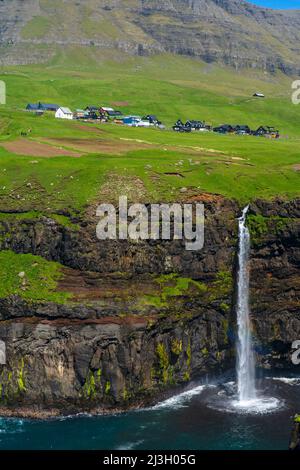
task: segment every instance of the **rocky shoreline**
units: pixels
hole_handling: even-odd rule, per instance
[[[292,432],[291,437],[290,443],[289,450],[294,451],[300,451],[300,415],[296,414],[294,418],[294,423]]]

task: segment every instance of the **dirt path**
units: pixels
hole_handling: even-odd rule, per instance
[[[10,152],[19,155],[26,155],[36,157],[48,157],[48,158],[60,156],[81,157],[82,153],[77,152],[50,145],[43,143],[36,142],[28,139],[18,139],[18,140],[6,142],[2,142],[0,145]]]
[[[120,155],[125,154],[131,150],[135,150],[151,148],[148,144],[143,143],[129,142],[125,142],[118,140],[92,139],[82,139],[60,138],[52,139],[51,137],[46,139],[40,139],[47,143],[54,145],[60,145],[85,153],[98,154],[96,153],[115,155]]]

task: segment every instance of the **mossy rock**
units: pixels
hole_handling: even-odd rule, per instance
[[[294,422],[297,423],[299,423],[300,425],[300,414],[296,414],[294,418]]]

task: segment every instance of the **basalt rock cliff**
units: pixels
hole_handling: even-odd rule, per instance
[[[47,61],[62,47],[86,47],[94,49],[109,50],[112,58],[114,50],[121,50],[129,54],[144,55],[167,52],[198,58],[210,63],[215,62],[232,66],[238,69],[246,67],[262,69],[271,72],[279,69],[288,74],[300,74],[300,11],[278,11],[257,7],[243,0],[83,0],[65,0],[61,2],[50,0],[0,0],[0,46],[2,63],[30,63]]]
[[[300,451],[300,416],[298,415],[297,414],[294,418],[294,423],[291,435],[290,443],[289,448],[290,451]]]
[[[60,281],[59,289],[67,290],[71,295],[70,301],[60,304],[48,302],[28,302],[15,295],[0,300],[0,340],[6,344],[6,364],[0,365],[0,389],[1,413],[41,416],[46,414],[123,409],[155,401],[158,397],[188,385],[194,380],[200,380],[232,368],[235,360],[236,319],[235,311],[237,260],[237,219],[240,209],[236,203],[222,198],[218,198],[206,203],[205,245],[202,251],[187,252],[182,241],[129,242],[125,241],[100,241],[95,237],[95,222],[87,220],[77,221],[81,228],[74,230],[47,217],[14,216],[2,217],[0,231],[1,249],[10,249],[18,253],[33,253],[61,263],[64,267],[64,278]],[[252,237],[251,268],[251,301],[255,346],[258,363],[263,367],[295,368],[291,361],[291,343],[300,337],[300,280],[299,276],[300,256],[300,200],[290,202],[276,201],[271,202],[257,201],[251,205],[248,223]]]

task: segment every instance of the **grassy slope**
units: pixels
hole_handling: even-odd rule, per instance
[[[57,55],[55,60],[49,67],[31,66],[6,69],[1,78],[6,81],[8,90],[8,102],[10,106],[22,107],[29,101],[45,100],[74,108],[82,107],[86,104],[109,104],[113,101],[126,101],[130,104],[124,108],[124,112],[143,113],[150,109],[159,114],[170,125],[180,116],[184,119],[191,118],[202,118],[217,125],[227,120],[234,122],[246,121],[254,127],[264,123],[280,127],[287,133],[298,134],[299,120],[299,112],[291,102],[291,79],[280,75],[272,77],[251,73],[241,74],[228,70],[206,65],[200,62],[171,56],[162,56],[151,58],[116,58],[116,63],[101,59],[95,62],[95,57],[86,55],[86,50],[70,50],[68,56]],[[254,91],[263,91],[268,96],[265,101],[251,98]],[[76,69],[76,58],[80,64]]]
[[[29,254],[16,254],[10,251],[0,251],[0,299],[13,295],[17,295],[27,301],[38,301],[45,300],[58,303],[64,303],[68,298],[68,294],[63,292],[56,291],[58,281],[62,278],[61,266],[57,263],[47,261],[40,257]]]
[[[123,175],[119,183],[120,194],[126,193],[129,178],[135,185],[135,176],[145,183],[140,198],[148,201],[177,200],[181,187],[190,187],[196,190],[222,194],[245,201],[258,197],[270,198],[276,196],[293,197],[299,194],[299,174],[293,167],[300,162],[300,122],[299,107],[292,105],[290,98],[291,79],[280,75],[274,76],[240,74],[186,59],[166,56],[151,58],[122,58],[117,62],[109,62],[107,58],[83,55],[83,50],[68,50],[68,55],[58,55],[48,67],[33,66],[5,68],[0,77],[6,81],[8,92],[8,105],[0,109],[0,141],[14,140],[22,130],[33,129],[29,139],[38,140],[51,137],[69,139],[63,146],[76,149],[76,139],[86,139],[89,143],[100,139],[113,145],[110,154],[98,151],[81,158],[60,157],[48,159],[13,155],[0,146],[0,210],[15,209],[55,212],[65,209],[70,212],[83,209],[101,195],[101,186],[109,181],[113,184],[116,175]],[[226,122],[248,124],[254,127],[264,124],[277,126],[287,138],[277,142],[258,138],[208,134],[178,135],[170,131],[131,129],[108,125],[99,126],[99,132],[91,132],[88,125],[79,128],[76,122],[59,122],[48,116],[39,118],[20,111],[29,102],[51,101],[74,108],[94,104],[110,104],[116,101],[128,101],[123,113],[156,113],[169,127],[178,117],[202,119],[215,125]],[[118,144],[128,141],[137,145],[118,154]],[[256,100],[251,97],[254,91],[266,92],[267,100]],[[183,177],[164,175],[171,172],[180,173]],[[148,147],[140,149],[141,143],[136,141],[148,142]]]

